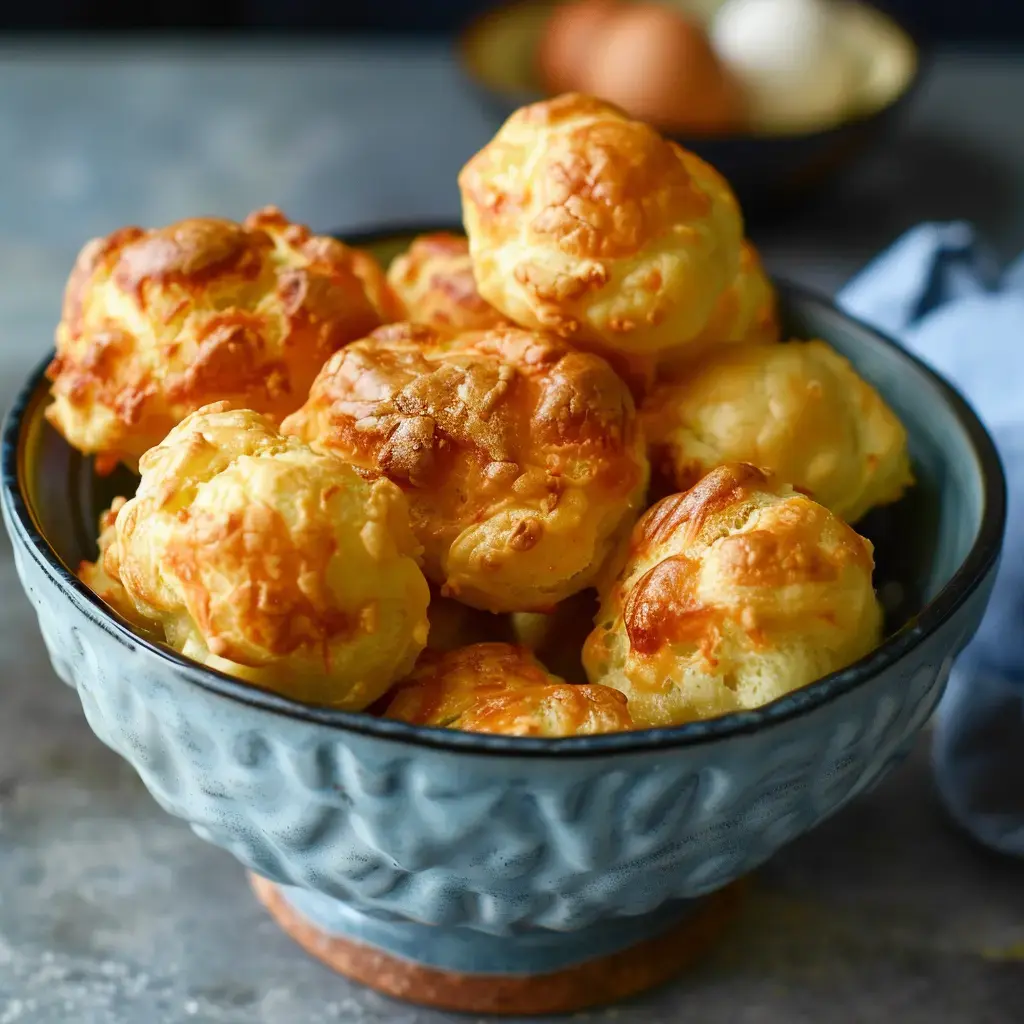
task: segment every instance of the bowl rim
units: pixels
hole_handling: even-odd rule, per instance
[[[747,734],[801,717],[869,682],[933,637],[986,579],[999,559],[1006,516],[1006,484],[1002,464],[993,440],[968,402],[939,374],[884,333],[845,312],[831,300],[798,284],[776,281],[780,293],[805,306],[810,305],[865,332],[912,366],[934,387],[955,418],[976,457],[981,475],[982,513],[977,535],[966,557],[937,594],[921,611],[861,660],[758,708],[680,725],[589,736],[557,738],[516,737],[422,726],[323,706],[308,705],[260,688],[186,658],[166,645],[147,639],[111,610],[64,563],[39,528],[22,487],[23,456],[28,411],[38,406],[52,352],[36,366],[20,389],[4,420],[0,444],[0,484],[13,542],[22,544],[61,591],[95,624],[130,649],[141,648],[174,669],[177,676],[232,701],[297,720],[378,739],[472,755],[586,757],[649,752],[688,747]],[[352,244],[366,244],[409,235],[409,228],[400,226],[345,236]]]
[[[702,134],[662,125],[653,126],[662,134],[684,145],[701,146],[735,146],[755,143],[784,145],[802,140],[824,140],[845,134],[851,129],[873,123],[904,107],[917,92],[932,61],[931,49],[923,44],[906,20],[868,0],[848,0],[869,9],[905,39],[914,62],[909,76],[901,89],[877,106],[816,128],[781,131],[746,131],[734,130]],[[503,12],[516,7],[555,6],[559,0],[504,0],[489,6],[467,19],[458,30],[455,41],[456,60],[460,71],[469,84],[490,97],[514,104],[513,109],[552,98],[543,88],[510,90],[498,88],[478,73],[470,52],[473,41]]]

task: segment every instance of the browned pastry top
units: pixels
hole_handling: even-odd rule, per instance
[[[633,517],[646,485],[647,467],[632,401],[626,386],[601,358],[575,350],[553,336],[512,328],[452,335],[423,325],[394,323],[347,347],[330,359],[312,387],[307,404],[285,421],[284,430],[356,464],[383,473],[402,486],[409,497],[415,529],[425,549],[426,574],[450,593],[494,612],[547,607],[585,586],[595,574],[619,526]]]
[[[61,321],[56,334],[57,354],[48,370],[54,400],[46,414],[76,448],[97,455],[101,472],[120,460],[134,468],[142,453],[157,443],[185,414],[220,399],[279,418],[299,406],[322,363],[331,353],[393,315],[396,308],[382,271],[370,256],[288,221],[277,209],[269,208],[253,213],[241,224],[218,218],[191,218],[159,229],[124,228],[84,246],[68,282]]]

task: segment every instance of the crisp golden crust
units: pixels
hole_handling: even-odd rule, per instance
[[[467,239],[463,236],[442,232],[417,237],[406,252],[396,257],[389,267],[387,277],[392,290],[400,300],[404,310],[402,318],[443,330],[457,332],[488,329],[510,325],[509,320],[483,299],[477,288]]]
[[[418,548],[409,525],[407,504],[399,489],[278,433],[264,416],[218,403],[191,414],[140,461],[141,479],[136,497],[124,504],[116,516],[117,575],[139,613],[161,624],[168,642],[183,653],[264,687],[307,701],[352,709],[365,708],[410,669],[427,639],[428,586],[416,563]]]
[[[568,94],[523,108],[512,115],[489,144],[468,162],[459,176],[464,216],[478,289],[487,301],[522,326],[553,331],[581,344],[637,357],[684,344],[704,330],[719,296],[737,276],[743,224],[736,200],[724,179],[708,165],[612,105],[578,94]]]
[[[136,628],[145,632],[160,632],[159,623],[144,617],[135,606],[120,580],[116,540],[116,518],[127,499],[119,497],[114,499],[110,507],[102,513],[99,519],[98,546],[98,556],[95,562],[81,561],[77,571],[78,578],[114,611]]]
[[[875,647],[881,639],[881,612],[872,587],[873,546],[823,507],[750,465],[732,464],[713,470],[686,493],[672,495],[651,508],[637,523],[619,576],[604,587],[598,623],[584,645],[583,660],[590,681],[618,688],[628,697],[631,715],[638,726],[669,725],[760,706],[855,661]]]
[[[558,738],[630,730],[632,724],[624,695],[605,686],[572,685],[547,672],[528,650],[503,643],[479,643],[440,655],[427,651],[411,676],[398,687],[385,713],[387,717],[415,724],[508,735]]]
[[[733,346],[713,350],[677,382],[660,386],[644,401],[642,417],[655,469],[680,490],[689,487],[715,465],[744,460],[769,469],[846,520],[854,523],[872,507],[897,500],[912,482],[905,429],[878,393],[857,375],[849,362],[820,340],[769,346]]]
[[[374,301],[386,305],[387,285],[373,258],[290,222],[275,208],[252,214],[243,224],[208,217],[185,220],[160,229],[125,228],[85,245],[68,282],[61,321],[56,333],[57,354],[48,370],[53,399],[46,416],[76,449],[97,456],[97,469],[104,473],[121,460],[134,470],[139,457],[190,412],[213,401],[224,400],[280,418],[300,405],[320,366],[335,350],[382,322]]]
[[[425,573],[450,596],[488,611],[542,610],[590,584],[621,530],[627,529],[642,502],[648,475],[645,450],[628,389],[601,358],[574,350],[552,337],[513,328],[452,336],[421,325],[398,324],[380,329],[332,357],[312,387],[307,405],[284,421],[283,429],[356,465],[385,474],[404,489],[410,501],[414,529],[424,548]]]

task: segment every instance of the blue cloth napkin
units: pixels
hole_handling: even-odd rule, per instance
[[[1003,557],[990,607],[978,634],[959,658],[938,711],[932,755],[939,791],[951,815],[979,841],[1003,853],[1024,857],[1024,525],[1017,516],[1024,511],[1024,256],[1004,270],[967,223],[929,223],[912,229],[843,288],[837,300],[848,312],[890,334],[952,382],[966,396],[991,432],[1003,460],[1008,482],[1008,527]]]

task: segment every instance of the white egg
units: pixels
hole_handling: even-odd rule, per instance
[[[753,120],[765,128],[806,128],[842,118],[851,91],[853,66],[832,4],[824,0],[727,0],[715,16],[711,30],[712,42],[721,59],[746,90]]]

